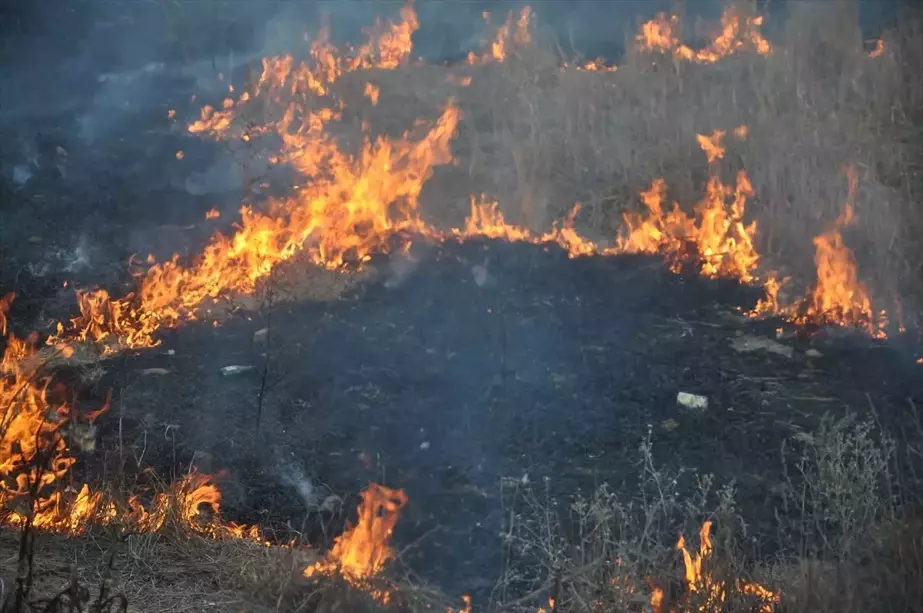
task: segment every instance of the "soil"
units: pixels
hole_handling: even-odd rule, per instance
[[[195,464],[202,471],[221,472],[227,518],[273,526],[280,540],[307,526],[312,540],[322,547],[348,514],[318,523],[315,508],[328,492],[341,496],[350,512],[356,492],[371,480],[404,489],[411,497],[394,537],[403,564],[448,592],[485,596],[500,573],[500,533],[503,527],[502,483],[546,483],[551,496],[564,500],[604,482],[617,489],[633,487],[639,444],[650,431],[658,464],[713,474],[718,484],[736,482],[740,507],[754,536],[771,538],[783,467],[778,450],[798,430],[813,431],[824,415],[871,414],[901,439],[914,427],[913,403],[923,400],[923,384],[913,360],[897,347],[852,335],[819,334],[779,341],[794,350],[790,357],[767,351],[739,352],[731,345],[745,336],[774,337],[779,322],[746,320],[738,311],[758,298],[752,288],[669,273],[658,259],[631,257],[569,259],[559,248],[471,240],[418,250],[412,274],[395,287],[387,258],[378,258],[365,278],[333,300],[245,304],[216,326],[207,320],[164,335],[161,347],[105,360],[102,380],[81,392],[83,403],[99,402],[110,389],[114,399],[110,414],[101,420],[95,457],[82,455],[74,479],[110,482],[121,467],[136,471],[135,457],[165,478],[178,476]],[[676,403],[679,391],[708,397],[707,409],[686,409]],[[488,261],[489,277],[480,287],[471,267]],[[234,364],[253,369],[226,377],[221,368]],[[306,500],[302,494],[308,480],[316,492]]]
[[[630,490],[636,477],[637,445],[650,434],[658,464],[714,474],[717,483],[736,483],[740,508],[757,540],[775,533],[776,488],[785,470],[778,451],[795,433],[814,430],[823,416],[853,412],[876,419],[901,442],[921,437],[914,406],[923,403],[923,380],[908,339],[885,341],[821,330],[780,340],[793,354],[736,350],[731,344],[746,335],[775,339],[782,321],[751,321],[740,315],[758,299],[758,289],[670,273],[656,257],[569,258],[557,248],[473,240],[465,244],[415,245],[413,267],[377,257],[364,277],[313,297],[297,285],[317,278],[305,263],[292,264],[288,288],[300,298],[236,300],[219,315],[162,335],[162,346],[106,359],[102,379],[76,391],[83,406],[99,405],[111,391],[113,408],[100,420],[96,450],[79,456],[73,480],[102,483],[133,479],[147,466],[163,479],[177,478],[194,465],[206,472],[222,472],[223,512],[231,520],[266,524],[280,541],[303,529],[319,547],[330,543],[357,501],[354,494],[372,480],[406,490],[410,498],[394,537],[403,564],[447,592],[484,598],[500,573],[504,483],[547,483],[549,495],[562,500],[603,483]],[[43,131],[26,124],[0,135],[5,152],[14,152],[17,133],[45,133],[41,171],[24,187],[0,185],[0,292],[18,291],[13,317],[17,334],[45,327],[75,310],[70,285],[107,285],[118,295],[132,286],[124,264],[129,253],[194,253],[214,229],[230,227],[240,193],[192,197],[170,172],[178,149],[186,150],[185,163],[207,167],[216,149],[173,132],[163,118],[186,92],[176,86],[173,99],[146,109],[146,118],[116,128],[97,148],[72,145],[73,120],[42,118]],[[347,512],[318,520],[316,507],[329,492],[343,498]],[[678,407],[679,391],[707,397],[705,410]],[[82,235],[89,236],[85,266],[69,266]],[[66,178],[52,164],[58,145],[70,151]],[[204,212],[216,204],[227,213],[218,224],[203,223]],[[225,377],[220,369],[235,365],[253,369]],[[164,125],[132,140],[139,125]],[[489,273],[483,284],[471,268],[484,265]]]

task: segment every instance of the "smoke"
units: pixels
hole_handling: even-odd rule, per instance
[[[290,463],[279,463],[278,474],[282,483],[291,488],[296,492],[308,511],[316,511],[328,513],[334,513],[343,502],[339,497],[330,493],[326,487],[318,485],[308,476],[302,468]]]

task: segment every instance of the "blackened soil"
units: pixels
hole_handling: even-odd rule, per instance
[[[923,400],[923,382],[911,357],[867,339],[791,339],[792,358],[763,352],[739,353],[729,345],[738,334],[774,336],[778,322],[753,322],[740,317],[738,308],[755,302],[753,290],[733,284],[669,274],[657,260],[632,257],[569,259],[561,251],[526,245],[473,243],[444,245],[422,256],[414,272],[397,287],[388,287],[387,276],[366,283],[346,299],[322,303],[282,303],[236,314],[217,328],[205,321],[168,334],[160,348],[105,361],[107,373],[95,394],[113,389],[114,407],[101,422],[100,463],[87,456],[78,464],[94,478],[101,464],[109,471],[127,457],[140,457],[165,477],[183,473],[193,464],[206,471],[224,470],[225,514],[238,521],[262,521],[284,533],[306,526],[305,479],[310,478],[320,500],[328,489],[344,497],[351,513],[356,492],[371,480],[406,489],[410,499],[394,537],[405,564],[450,593],[486,594],[500,573],[501,479],[529,480],[563,499],[607,481],[613,488],[633,487],[639,443],[651,432],[657,462],[714,474],[718,483],[736,482],[742,510],[756,535],[772,533],[777,484],[783,471],[778,449],[799,428],[812,429],[825,414],[870,411],[899,437],[912,429],[911,400]],[[709,397],[709,409],[693,413],[676,406],[680,390]],[[482,287],[475,282],[472,267],[487,262],[489,277]],[[235,376],[222,376],[220,368],[232,365],[255,367]],[[268,341],[253,340],[256,331],[269,327]],[[821,357],[807,357],[809,347],[821,351]]]

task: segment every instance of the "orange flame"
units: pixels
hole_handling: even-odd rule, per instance
[[[624,226],[617,240],[617,251],[627,253],[664,254],[671,262],[671,269],[677,273],[686,261],[695,257],[700,274],[710,278],[725,277],[737,279],[745,283],[753,282],[759,258],[754,242],[757,230],[756,222],[744,223],[746,201],[755,194],[746,172],[739,171],[734,189],[723,183],[714,173],[709,179],[704,197],[695,208],[695,216],[688,216],[675,201],[670,211],[665,211],[663,204],[666,196],[666,185],[663,179],[656,179],[649,190],[642,192],[641,197],[647,211],[646,216],[636,212],[623,213]],[[710,136],[698,135],[698,141],[710,165],[723,156],[725,151],[721,143],[725,131],[718,130]]]
[[[433,167],[453,161],[449,146],[461,114],[451,101],[429,131],[418,138],[408,133],[397,139],[366,137],[356,157],[343,152],[325,126],[340,115],[335,108],[314,108],[335,80],[345,72],[368,68],[394,68],[407,58],[411,50],[410,35],[419,27],[415,13],[409,4],[402,9],[399,24],[378,24],[367,30],[369,41],[348,58],[328,43],[326,31],[311,45],[311,62],[296,64],[290,56],[263,59],[263,72],[252,90],[224,101],[220,110],[205,106],[199,119],[188,126],[190,132],[222,139],[236,137],[246,140],[268,133],[281,139],[282,150],[272,161],[290,166],[304,179],[291,198],[270,200],[261,212],[244,205],[234,236],[215,234],[200,256],[187,265],[175,255],[169,262],[153,263],[139,279],[139,289],[117,300],[103,290],[77,292],[81,314],[59,328],[49,345],[88,340],[102,344],[104,354],[124,348],[151,347],[159,343],[151,336],[159,329],[195,319],[201,304],[232,292],[253,293],[258,282],[278,264],[303,251],[315,263],[333,269],[364,261],[372,251],[388,251],[390,237],[397,232],[429,232],[416,211],[419,194]],[[250,105],[262,101],[260,117],[275,109],[277,115],[254,127],[246,118]]]
[[[513,12],[509,10],[505,22],[498,28],[494,39],[490,44],[489,49],[479,56],[473,52],[469,52],[468,59],[469,64],[481,64],[491,62],[502,62],[506,60],[511,49],[527,47],[532,42],[532,8],[527,4],[521,9],[518,17],[514,23]],[[485,21],[489,21],[489,13],[484,12]]]
[[[368,579],[380,573],[386,563],[394,557],[395,553],[390,547],[390,539],[401,510],[409,501],[403,490],[396,490],[372,483],[366,491],[360,493],[361,502],[357,509],[359,521],[338,537],[325,559],[318,561],[303,570],[304,576],[328,575],[338,572],[350,583],[360,587],[365,587]],[[390,596],[390,592],[372,594],[386,602]]]
[[[713,63],[737,52],[749,50],[765,56],[772,52],[772,45],[760,34],[763,16],[746,16],[733,6],[726,8],[721,17],[721,30],[704,49],[694,50],[681,42],[681,21],[678,15],[668,16],[664,13],[658,13],[655,18],[643,24],[635,39],[639,49],[646,52],[671,53],[675,58],[704,64]]]
[[[851,250],[845,245],[841,230],[855,221],[853,206],[858,180],[855,167],[851,166],[847,169],[849,193],[843,212],[830,229],[814,239],[817,280],[802,312],[795,314],[796,323],[815,323],[857,327],[876,337],[885,337],[886,313],[874,314],[866,286],[859,281],[857,265]]]
[[[470,214],[466,219],[464,229],[453,229],[451,233],[459,240],[476,237],[499,239],[515,242],[525,242],[533,244],[556,244],[568,253],[571,258],[594,255],[608,255],[611,251],[599,248],[597,244],[581,236],[574,227],[575,219],[580,209],[579,203],[575,205],[567,217],[554,223],[552,229],[545,233],[539,235],[524,227],[508,223],[499,209],[497,202],[488,201],[483,193],[477,201],[472,195]]]
[[[70,523],[60,521],[61,491],[52,491],[69,471],[75,460],[68,452],[65,428],[77,428],[80,422],[91,422],[108,408],[108,404],[96,411],[80,414],[74,406],[49,404],[46,393],[51,378],[40,373],[44,359],[36,349],[36,334],[24,341],[9,334],[0,365],[0,511],[7,522],[19,523],[28,516],[38,528],[65,528]],[[78,519],[93,505],[94,499],[86,494],[77,498],[71,506]],[[9,294],[0,304],[0,328],[5,329],[5,313],[13,297]]]
[[[380,88],[372,83],[366,83],[364,89],[363,95],[368,99],[369,99],[373,106],[377,105],[380,95]]]
[[[881,39],[877,39],[875,42],[875,48],[868,53],[868,57],[872,58],[876,58],[885,54],[886,48],[885,42]]]
[[[584,62],[582,65],[578,65],[578,70],[590,72],[615,72],[619,68],[615,65],[608,65],[603,58],[597,58],[597,59]]]
[[[694,555],[687,549],[684,537],[680,536],[675,548],[682,553],[684,565],[684,580],[686,585],[688,604],[700,613],[709,613],[723,610],[727,599],[726,584],[713,576],[707,566],[707,561],[711,557],[713,549],[710,533],[712,522],[706,520],[699,531],[699,549]],[[772,613],[780,600],[780,595],[759,584],[739,579],[736,582],[737,591],[755,597],[758,602],[756,610],[760,613]],[[654,613],[665,613],[664,602],[664,591],[654,586],[649,602]]]
[[[8,321],[8,314],[12,303],[15,298],[15,293],[12,292],[0,297],[0,336],[6,336]]]
[[[104,290],[77,293],[81,313],[66,327],[61,325],[50,343],[72,340],[89,340],[107,345],[110,351],[123,347],[148,347],[157,344],[151,335],[162,327],[171,327],[196,318],[196,310],[205,300],[216,299],[232,291],[252,293],[258,280],[267,275],[274,266],[305,250],[312,261],[332,269],[342,267],[348,261],[363,262],[372,251],[387,251],[389,237],[397,231],[428,233],[417,212],[418,195],[435,166],[452,161],[449,145],[461,115],[451,102],[439,119],[424,137],[414,141],[408,133],[396,141],[381,137],[373,143],[367,139],[357,157],[346,155],[323,130],[323,123],[313,114],[302,133],[287,131],[294,113],[278,129],[287,149],[279,156],[305,177],[305,183],[290,199],[269,201],[265,213],[242,206],[241,220],[233,237],[215,234],[201,256],[186,267],[177,256],[167,262],[154,264],[141,278],[139,290],[114,301]],[[317,176],[317,168],[325,169],[323,176]]]

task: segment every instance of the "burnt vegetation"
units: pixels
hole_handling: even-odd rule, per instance
[[[5,144],[0,209],[0,366],[0,613],[117,613],[165,611],[734,612],[923,611],[923,360],[920,347],[923,130],[923,14],[911,5],[872,37],[861,28],[858,2],[790,3],[770,27],[753,2],[730,5],[717,23],[667,14],[639,18],[618,58],[587,59],[542,21],[542,4],[491,15],[478,48],[449,62],[416,60],[412,47],[426,29],[425,7],[406,6],[366,29],[367,42],[346,47],[319,33],[280,56],[272,35],[259,54],[195,35],[207,18],[195,2],[107,7],[107,21],[157,19],[169,34],[165,61],[100,75],[93,98],[38,118],[19,109],[12,119],[42,134]],[[125,96],[136,107],[101,113],[106,98]],[[210,24],[240,38],[242,24]],[[166,99],[153,105],[145,88],[161,91]],[[25,11],[9,23],[34,23]]]

